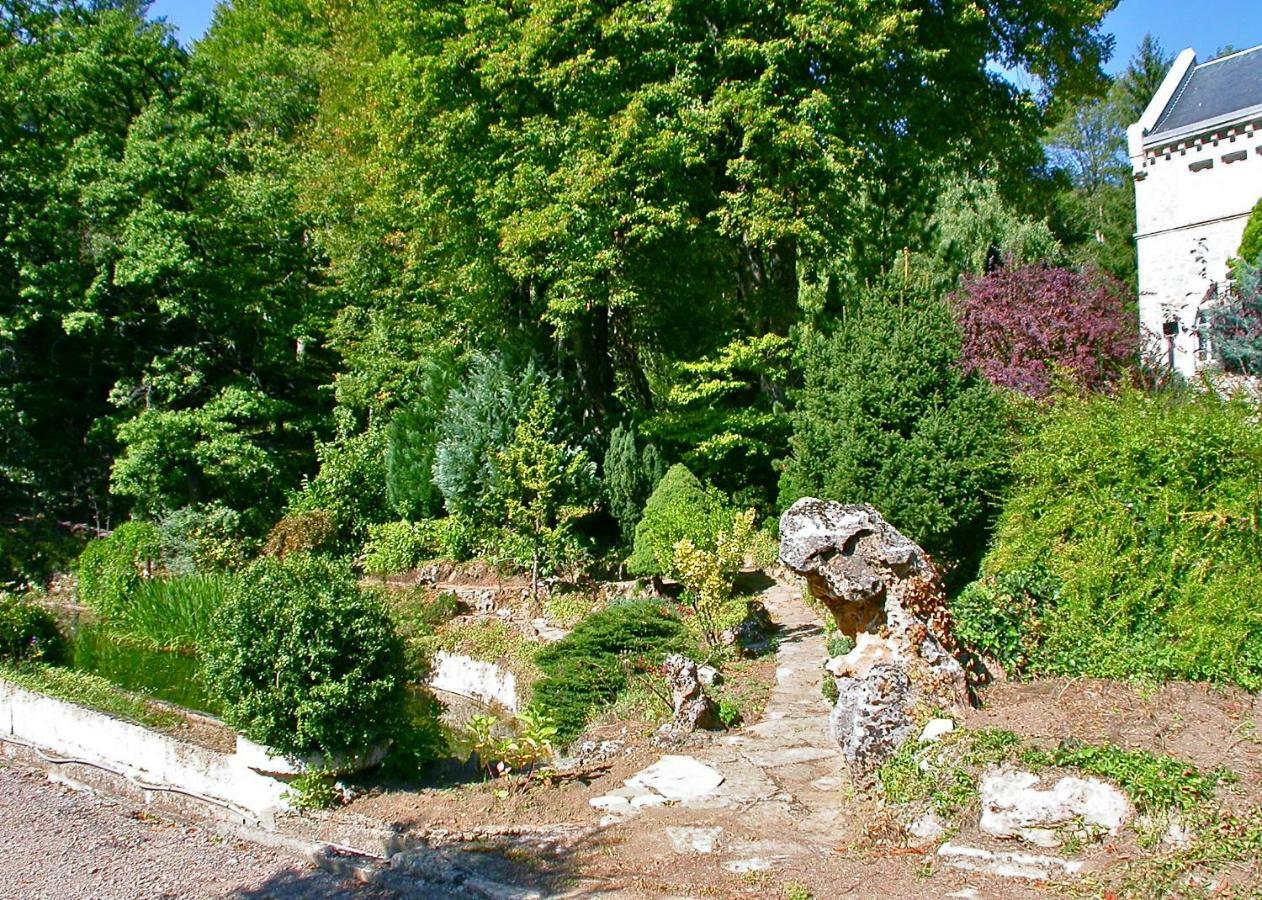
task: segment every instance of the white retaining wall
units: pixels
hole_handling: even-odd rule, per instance
[[[172,791],[226,806],[237,813],[270,824],[276,812],[287,809],[284,783],[256,772],[240,754],[227,754],[202,747],[84,707],[24,689],[0,679],[0,738],[31,746],[46,758],[89,764],[123,776],[147,790]]]
[[[494,663],[440,651],[435,655],[433,673],[429,682],[431,688],[488,703],[496,703],[515,714],[518,710],[517,680],[515,674]]]

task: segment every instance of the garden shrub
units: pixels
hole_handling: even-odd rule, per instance
[[[529,408],[537,386],[546,386],[546,379],[533,362],[521,367],[503,356],[483,357],[474,360],[468,378],[449,395],[438,433],[432,477],[442,494],[449,512],[477,519],[493,518],[492,499],[500,492],[500,476],[496,464],[496,455],[511,443],[517,423]]]
[[[499,477],[492,507],[505,532],[512,536],[521,548],[517,562],[532,573],[532,589],[536,586],[539,575],[571,571],[585,558],[584,549],[574,530],[574,522],[589,512],[595,492],[595,467],[584,450],[567,442],[560,432],[555,406],[544,386],[535,385],[530,404],[515,427],[509,444],[492,454],[492,461]]]
[[[281,559],[264,557],[247,568],[235,582],[215,623],[216,637],[206,652],[206,680],[223,701],[226,720],[254,740],[291,755],[362,753],[392,737],[402,724],[405,681],[403,646],[378,595],[360,588],[349,566],[317,555],[297,553]]]
[[[304,481],[302,488],[291,501],[289,513],[300,513],[326,509],[331,514],[337,529],[338,541],[353,546],[361,545],[369,524],[387,521],[392,519],[387,502],[385,484],[385,462],[386,440],[384,429],[370,428],[357,434],[344,434],[333,441],[317,444],[316,451],[320,466],[315,477]]]
[[[91,541],[84,549],[78,560],[78,597],[81,602],[107,615],[121,610],[142,579],[157,574],[162,543],[157,528],[149,522],[131,521],[121,525],[106,537]]]
[[[993,384],[1035,397],[1046,397],[1060,376],[1088,390],[1101,390],[1116,384],[1124,369],[1137,358],[1139,337],[1135,315],[1127,310],[1129,299],[1126,285],[1102,273],[1032,265],[1018,268],[1001,268],[983,276],[968,276],[952,299],[963,335],[963,366],[966,373],[978,372]]]
[[[1259,199],[1254,208],[1246,225],[1238,252],[1238,256],[1241,261],[1254,266],[1262,266],[1262,199]]]
[[[293,553],[307,553],[328,548],[336,541],[338,530],[333,514],[325,509],[313,509],[306,511],[289,513],[281,518],[269,532],[262,551],[264,555],[282,558]]]
[[[649,497],[640,520],[636,527],[633,550],[626,567],[634,576],[665,575],[672,567],[676,543],[686,538],[702,549],[712,549],[720,532],[731,525],[735,515],[718,489],[704,486],[682,463],[670,468]]]
[[[1041,565],[1030,571],[1016,571],[983,578],[971,583],[952,600],[951,607],[955,634],[968,648],[1000,663],[1009,675],[1021,675],[1031,663],[1042,640],[1042,617],[1044,609],[1055,602],[1059,586]]]
[[[744,599],[733,597],[734,579],[744,565],[746,555],[752,545],[755,532],[753,509],[735,517],[731,526],[718,534],[713,549],[698,547],[687,537],[675,544],[671,570],[683,586],[682,602],[691,609],[692,616],[689,622],[707,647],[716,648],[722,644],[725,632],[738,626],[747,614],[748,604]]]
[[[58,661],[62,655],[64,646],[56,621],[50,612],[44,608],[6,593],[0,593],[0,659],[11,662],[30,661]]]
[[[1015,484],[997,527],[994,545],[982,567],[988,578],[999,580],[1044,569],[1060,588],[1043,602],[1030,643],[1030,671],[1108,677],[1134,676],[1234,682],[1254,691],[1262,686],[1262,622],[1255,599],[1262,593],[1262,537],[1257,524],[1262,502],[1262,435],[1255,408],[1241,400],[1223,400],[1212,392],[1147,395],[1128,389],[1116,397],[1064,397],[1054,405],[1015,462]]]
[[[580,734],[593,713],[613,700],[627,687],[628,671],[658,666],[668,653],[682,650],[687,643],[684,625],[659,603],[651,601],[634,601],[619,604],[597,612],[582,622],[566,637],[541,649],[535,657],[543,676],[534,686],[532,706],[548,716],[557,728],[559,740],[568,741]]]
[[[624,542],[630,543],[649,495],[664,475],[664,465],[655,445],[647,444],[641,449],[637,447],[635,428],[629,425],[619,425],[611,432],[609,446],[603,460],[603,491],[610,513],[617,522]]]
[[[1231,283],[1215,303],[1208,308],[1211,347],[1216,361],[1226,372],[1250,375],[1262,374],[1262,259],[1253,264],[1241,260],[1234,263]]]
[[[174,576],[187,575],[197,572],[224,572],[233,571],[245,565],[257,549],[258,543],[250,537],[240,513],[221,504],[182,507],[167,513],[157,523],[159,537],[162,569],[166,574]]]
[[[800,351],[805,383],[797,398],[791,454],[781,476],[780,505],[785,508],[806,495],[848,503],[867,503],[941,562],[961,565],[951,579],[964,578],[984,550],[1000,492],[1005,482],[1010,443],[1004,400],[986,382],[963,374],[959,366],[960,335],[947,306],[936,298],[923,280],[913,274],[910,280],[887,280],[847,312],[840,328],[832,334],[815,334],[804,341]]]
[[[412,520],[437,516],[441,512],[442,496],[433,479],[433,469],[439,437],[439,428],[448,395],[458,382],[459,367],[448,358],[427,360],[421,380],[420,399],[408,406],[395,412],[387,429],[385,464],[387,498],[391,509],[397,515]]]
[[[368,529],[368,538],[363,550],[363,561],[364,571],[371,574],[384,575],[409,571],[429,556],[430,546],[429,536],[421,523],[399,521],[371,525]]]

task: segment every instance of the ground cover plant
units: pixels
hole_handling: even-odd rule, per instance
[[[590,717],[603,706],[615,700],[628,684],[628,669],[643,671],[657,666],[669,652],[683,650],[687,644],[685,626],[657,601],[630,601],[611,606],[592,615],[561,640],[540,650],[535,660],[544,676],[535,684],[531,706],[549,717],[556,729],[558,740],[568,741],[580,734]]]
[[[1128,389],[1116,398],[1064,396],[1043,416],[1014,465],[1014,486],[998,524],[994,544],[985,561],[983,585],[955,604],[963,632],[1031,672],[1228,681],[1256,691],[1262,684],[1262,626],[1253,604],[1262,583],[1256,563],[1262,548],[1255,517],[1262,500],[1262,441],[1253,407],[1240,400],[1223,400],[1210,391],[1151,395]],[[1009,618],[991,611],[1007,606]]]

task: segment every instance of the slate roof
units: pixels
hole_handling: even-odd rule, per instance
[[[1262,106],[1262,45],[1248,50],[1192,67],[1180,87],[1148,136],[1145,143],[1160,140],[1162,136],[1185,130],[1199,123],[1219,119],[1241,110]]]

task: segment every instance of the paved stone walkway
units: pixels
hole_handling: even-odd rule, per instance
[[[709,795],[676,806],[648,809],[631,827],[640,832],[655,831],[654,821],[664,829],[677,852],[695,838],[698,853],[718,852],[729,872],[756,871],[795,858],[832,851],[842,837],[848,819],[842,758],[828,732],[829,705],[820,691],[827,655],[825,634],[816,614],[802,601],[798,583],[778,581],[760,596],[779,629],[776,681],[761,721],[724,737],[694,756],[723,775],[723,783]]]

